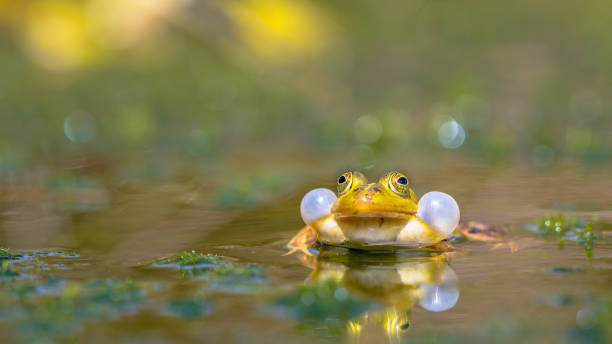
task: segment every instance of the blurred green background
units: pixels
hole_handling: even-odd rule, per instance
[[[511,2],[426,0],[418,1],[324,1],[264,0],[241,1],[135,0],[0,0],[0,175],[11,180],[45,168],[79,168],[90,166],[124,178],[168,178],[190,168],[216,170],[247,169],[253,164],[299,166],[301,170],[320,163],[369,169],[393,161],[411,165],[448,158],[505,166],[518,163],[544,167],[561,163],[582,164],[604,164],[610,161],[612,46],[609,1],[515,1]]]

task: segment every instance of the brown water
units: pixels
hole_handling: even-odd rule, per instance
[[[598,340],[583,333],[590,326],[583,323],[584,315],[597,300],[612,296],[612,244],[609,231],[600,232],[591,258],[587,258],[583,247],[568,241],[561,250],[557,242],[540,239],[523,228],[533,218],[560,213],[612,222],[611,171],[604,169],[587,170],[569,167],[543,171],[518,168],[493,169],[470,166],[455,166],[444,172],[416,171],[412,178],[418,195],[434,188],[454,195],[462,210],[462,220],[475,220],[493,225],[509,233],[505,242],[520,248],[515,252],[507,245],[473,242],[458,243],[459,253],[445,256],[424,252],[369,254],[325,248],[317,258],[284,255],[284,245],[302,225],[297,205],[306,189],[327,185],[305,183],[274,195],[261,205],[242,210],[224,208],[216,202],[217,189],[195,177],[149,186],[128,186],[107,181],[78,188],[45,188],[25,183],[7,184],[3,193],[0,247],[9,247],[13,252],[60,251],[77,253],[78,257],[59,255],[37,258],[47,267],[27,266],[27,262],[14,263],[22,277],[0,281],[4,291],[0,306],[0,337],[3,341],[159,343],[174,342],[246,343],[359,342],[367,343],[394,342],[565,342]],[[94,279],[134,280],[146,297],[126,308],[111,296],[106,312],[84,315],[64,304],[52,311],[35,295],[20,299],[7,291],[11,284],[33,281],[39,288],[36,293],[57,298],[70,294],[70,288]],[[226,279],[192,276],[175,268],[153,266],[156,259],[191,250],[222,255],[241,268],[253,263],[258,272],[246,279]],[[188,300],[187,310],[172,311],[175,300]],[[69,325],[55,323],[58,314],[64,314]],[[45,281],[49,274],[63,285]],[[437,303],[444,311],[431,311]]]

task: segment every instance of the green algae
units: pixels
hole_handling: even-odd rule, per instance
[[[245,264],[237,263],[225,257],[192,251],[190,252],[183,252],[175,256],[161,259],[154,263],[153,266],[158,267],[171,267],[179,269],[181,278],[186,279],[195,279],[205,282],[208,289],[219,291],[237,293],[252,293],[262,290],[261,284],[268,279],[264,273],[267,267],[251,263]]]
[[[216,266],[226,264],[227,260],[222,257],[215,255],[210,254],[198,253],[194,251],[189,252],[183,252],[173,257],[159,259],[155,264],[159,266],[168,265],[175,265],[181,268],[190,268],[200,266]]]
[[[11,252],[10,252],[8,248],[0,248],[0,260],[12,260],[19,259],[23,257],[23,255]]]
[[[66,252],[61,250],[53,251],[47,251],[23,252],[15,252],[7,248],[0,248],[0,260],[16,260],[20,261],[35,260],[39,258],[49,257],[60,258],[77,258],[80,256],[73,252]]]

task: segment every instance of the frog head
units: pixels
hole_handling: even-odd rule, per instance
[[[333,205],[331,209],[332,214],[338,217],[382,217],[384,218],[413,216],[417,211],[417,204],[418,200],[410,185],[408,178],[401,173],[395,171],[387,173],[374,183],[369,183],[365,176],[361,172],[354,171],[341,174],[337,180],[338,194],[338,198]]]

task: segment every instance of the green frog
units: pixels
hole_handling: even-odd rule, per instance
[[[404,248],[426,248],[438,250],[453,250],[452,246],[444,241],[459,223],[459,209],[453,198],[440,192],[432,192],[425,205],[420,202],[410,185],[408,178],[402,173],[394,171],[385,174],[377,181],[372,183],[361,173],[357,171],[342,173],[337,180],[337,196],[327,189],[316,189],[306,194],[301,205],[302,216],[306,225],[288,244],[291,253],[299,251],[309,254],[308,248],[317,242],[328,245],[369,250],[392,250]]]

